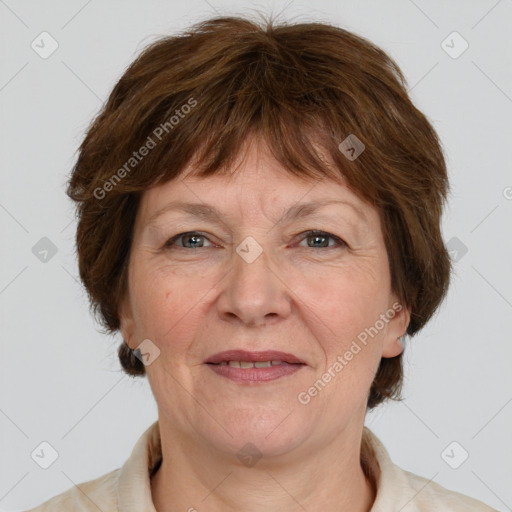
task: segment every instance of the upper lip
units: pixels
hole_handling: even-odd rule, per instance
[[[222,362],[234,361],[257,362],[279,360],[288,363],[306,364],[305,362],[292,354],[273,350],[254,352],[256,351],[234,350],[228,350],[214,354],[204,361],[204,363],[209,363],[218,364]]]

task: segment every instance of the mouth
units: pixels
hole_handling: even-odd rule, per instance
[[[278,379],[292,374],[304,367],[306,363],[292,354],[275,351],[251,352],[240,350],[231,350],[215,354],[204,361],[216,374],[239,383],[252,384],[260,382],[266,382]]]
[[[267,351],[253,352],[241,350],[230,350],[215,354],[204,361],[207,364],[216,364],[229,365],[235,367],[247,368],[256,367],[266,367],[275,366],[283,364],[305,364],[305,362],[292,354],[276,351]]]

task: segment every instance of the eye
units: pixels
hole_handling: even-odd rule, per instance
[[[339,247],[348,247],[345,241],[336,236],[329,233],[317,230],[311,230],[304,233],[303,240],[312,239],[313,241],[313,245],[308,244],[308,248],[325,248],[329,249]],[[334,240],[335,244],[330,246],[328,241],[329,239]]]
[[[192,231],[178,234],[171,238],[165,243],[164,248],[169,250],[173,248],[184,249],[198,249],[208,247],[204,245],[204,240],[209,240],[206,236],[198,232]],[[317,230],[311,230],[304,233],[302,240],[313,239],[312,245],[308,243],[308,248],[319,248],[330,249],[338,247],[348,247],[345,241],[336,236],[326,232]],[[329,245],[329,239],[334,241],[334,245]]]
[[[204,247],[204,242],[201,242],[208,239],[205,236],[198,232],[187,232],[185,233],[181,233],[169,239],[164,245],[164,249],[170,249],[176,247],[180,249],[187,249],[189,248],[196,249]],[[180,243],[178,244],[175,243],[181,239],[183,239],[185,244],[190,243],[190,247],[185,246]]]

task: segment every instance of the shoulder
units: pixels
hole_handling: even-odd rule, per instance
[[[405,470],[395,464],[381,441],[372,431],[365,427],[363,432],[361,456],[361,461],[366,474],[375,484],[377,492],[375,502],[370,512],[387,512],[391,510],[398,510],[405,512],[497,512],[495,509],[476,499],[448,489],[433,481]]]
[[[120,470],[119,468],[95,479],[77,484],[66,491],[49,499],[36,507],[25,512],[69,512],[77,510],[86,512],[87,511],[117,512],[117,483]]]
[[[476,499],[460,493],[448,489],[430,480],[399,468],[408,484],[417,494],[411,503],[414,503],[415,508],[411,508],[411,510],[425,511],[462,512],[497,512],[495,509]],[[406,506],[404,512],[408,510]]]
[[[134,447],[131,454],[122,467],[118,468],[95,479],[77,484],[66,491],[25,512],[72,512],[76,511],[85,512],[118,512],[118,510],[152,510],[150,474],[161,458],[161,451],[160,434],[158,421],[155,421],[140,437]]]

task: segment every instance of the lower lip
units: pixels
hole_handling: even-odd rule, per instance
[[[226,365],[222,366],[217,364],[207,364],[208,367],[217,374],[239,383],[251,383],[266,382],[278,379],[295,373],[306,365],[301,364],[284,364],[262,368],[239,368]]]

